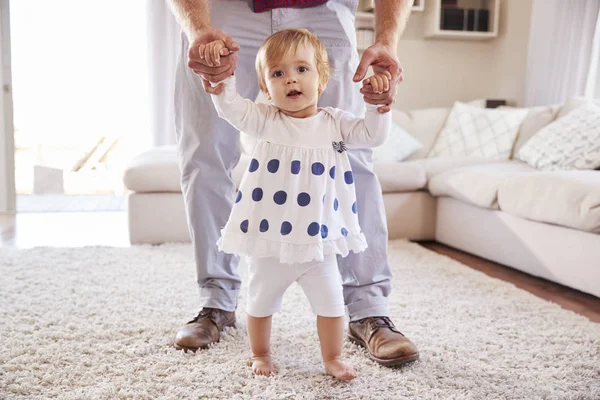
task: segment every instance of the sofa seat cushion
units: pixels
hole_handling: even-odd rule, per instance
[[[181,192],[180,173],[176,146],[162,146],[153,148],[140,154],[131,160],[125,171],[123,179],[125,186],[130,190],[136,192]]]
[[[600,171],[557,171],[555,172],[535,172],[521,175],[502,182],[498,190],[498,202],[501,210],[510,214],[534,221],[554,224],[579,230],[595,233],[600,233]]]
[[[379,180],[382,188],[382,193],[409,192],[416,191],[426,187],[427,181],[426,172],[424,166],[419,163],[412,162],[390,163],[392,162],[382,163],[374,163],[373,169]]]
[[[157,192],[181,192],[181,183],[176,146],[162,146],[148,150],[135,157],[129,164],[124,174],[124,184],[129,190],[140,193]],[[404,192],[416,191],[425,188],[427,181],[425,166],[417,162],[404,162],[400,163],[374,163],[374,170],[380,181],[383,193]],[[239,162],[232,172],[232,178],[238,186],[252,156],[242,153]]]
[[[457,156],[439,156],[441,157],[426,158],[410,161],[422,165],[426,172],[427,178],[429,180],[435,176],[450,170],[461,167],[465,167],[473,165],[488,164],[493,162],[484,158]]]
[[[130,190],[137,193],[174,192],[181,192],[181,176],[178,161],[177,149],[175,145],[170,146],[162,146],[153,148],[142,153],[131,160],[125,171],[123,179],[125,186]],[[249,156],[242,154],[238,163],[232,172],[232,178],[238,186],[244,171],[248,165],[250,160]]]
[[[524,163],[516,161],[504,161],[491,163],[467,166],[446,171],[435,176],[430,179],[428,186],[430,193],[435,196],[447,196],[484,208],[495,209],[499,209],[498,202],[498,189],[501,183],[510,178],[533,171],[531,167]]]

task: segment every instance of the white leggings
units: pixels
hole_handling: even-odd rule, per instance
[[[323,262],[313,262],[297,264],[282,264],[275,258],[250,258],[249,263],[249,280],[247,313],[254,317],[264,317],[269,316],[281,310],[281,306],[283,294],[293,282],[297,282],[301,286],[309,301],[315,314],[326,317],[338,317],[346,315],[341,280],[338,268],[336,255],[326,255]]]

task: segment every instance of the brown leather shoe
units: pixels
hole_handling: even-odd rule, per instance
[[[365,347],[368,351],[370,359],[384,366],[397,366],[418,360],[419,356],[418,350],[414,344],[399,331],[395,327],[391,320],[387,317],[368,317],[349,324],[348,337],[350,341],[361,346]]]
[[[175,348],[182,350],[190,350],[195,352],[199,349],[205,349],[212,343],[219,342],[221,331],[226,327],[235,327],[236,321],[235,312],[227,312],[219,309],[211,308],[203,308],[196,317],[178,330],[175,340]]]

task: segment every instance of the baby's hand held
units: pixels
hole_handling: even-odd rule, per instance
[[[200,45],[199,50],[200,58],[205,60],[206,64],[211,67],[220,66],[220,57],[229,54],[229,50],[227,49],[224,40],[216,40],[209,43]]]
[[[390,88],[390,82],[392,78],[390,72],[386,71],[382,73],[376,74],[366,79],[366,83],[372,86],[373,93],[380,94],[388,92]]]

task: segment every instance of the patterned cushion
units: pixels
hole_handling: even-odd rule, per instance
[[[547,171],[560,170],[578,170],[595,169],[600,167],[600,107],[591,102],[579,107],[545,127],[529,140],[525,144],[517,154],[517,158],[536,168]]]
[[[428,157],[436,157],[445,155],[475,157],[481,157],[493,160],[506,160],[510,158],[512,148],[520,126],[528,111],[527,109],[484,109],[459,102],[455,102],[449,116]]]

